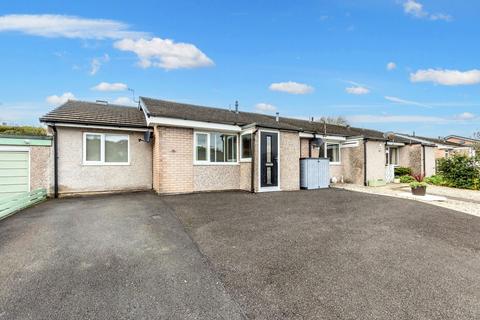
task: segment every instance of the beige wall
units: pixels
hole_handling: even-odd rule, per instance
[[[251,191],[251,182],[252,162],[241,162],[240,165],[240,177],[239,188],[242,190]]]
[[[363,141],[358,141],[359,145],[357,147],[341,148],[342,156],[341,154],[343,171],[342,170],[343,178],[344,182],[348,183],[352,183],[360,185],[364,185],[364,150]]]
[[[286,190],[298,190],[300,186],[300,173],[299,169],[300,149],[300,138],[298,132],[280,132],[280,189],[285,191]]]
[[[53,191],[53,147],[43,146],[31,146],[30,149],[30,188],[32,191],[36,189],[42,188],[46,189],[48,194],[51,195]]]
[[[87,129],[58,127],[58,172],[59,194],[63,195],[68,194],[99,192],[108,192],[134,190],[147,190],[152,188],[152,144],[137,141],[141,138],[143,139],[143,133],[113,130],[112,131],[104,130]],[[83,132],[114,133],[129,134],[130,150],[130,165],[83,165]]]
[[[153,170],[154,190],[159,193],[186,193],[194,191],[193,145],[193,129],[181,128],[161,127],[157,126],[154,130],[154,149],[153,153],[154,161]]]
[[[437,159],[446,158],[446,151],[447,150],[443,149],[436,148],[435,153],[435,158]]]
[[[236,190],[240,189],[240,165],[195,165],[193,171],[194,187],[194,191],[204,191],[227,190]]]
[[[412,169],[412,174],[418,174],[422,173],[423,162],[422,147],[419,143],[414,145],[406,145],[400,148],[399,149],[399,165],[403,167],[408,167]]]
[[[435,153],[436,147],[431,147],[425,146],[425,168],[424,173],[426,177],[433,175],[436,173],[436,160]]]
[[[381,141],[366,141],[367,163],[367,181],[372,180],[383,179],[384,181],[386,172],[385,165],[385,142]]]

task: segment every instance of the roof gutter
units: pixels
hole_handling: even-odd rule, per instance
[[[58,198],[59,193],[58,188],[58,133],[56,127],[54,123],[51,127],[53,131],[54,135],[53,134],[54,150],[54,198]]]
[[[363,147],[364,155],[364,186],[366,186],[368,185],[367,176],[367,145],[368,139],[366,138],[363,139],[363,143],[364,149]]]
[[[113,126],[98,124],[90,124],[72,123],[66,122],[46,121],[41,121],[44,122],[50,126],[64,127],[81,128],[101,129],[108,130],[132,131],[145,132],[151,130],[152,130],[152,128],[147,126],[143,127],[127,126],[124,127],[120,126]]]

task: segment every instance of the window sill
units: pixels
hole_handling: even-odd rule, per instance
[[[192,164],[195,166],[235,166],[239,165],[239,162],[223,163],[210,163],[208,162],[206,163],[197,162]]]
[[[331,162],[328,164],[335,166],[339,166],[343,164],[339,162],[338,162]]]
[[[128,166],[131,164],[129,163],[82,163],[82,166]]]

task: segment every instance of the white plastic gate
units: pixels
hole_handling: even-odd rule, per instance
[[[394,173],[395,165],[386,165],[385,168],[385,179],[386,183],[390,183],[393,182],[395,175]]]

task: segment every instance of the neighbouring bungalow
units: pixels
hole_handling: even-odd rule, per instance
[[[437,159],[446,158],[452,155],[456,154],[460,154],[468,156],[475,156],[475,150],[472,143],[465,142],[465,140],[462,144],[458,138],[453,138],[455,136],[450,136],[451,138],[435,138],[425,137],[414,135],[409,135],[400,133],[396,133],[397,136],[416,141],[423,143],[427,143],[434,144],[437,146],[435,150],[435,158]]]
[[[300,159],[306,157],[324,157],[330,160],[330,176],[334,181],[361,184],[379,180],[392,181],[394,166],[411,166],[415,172],[431,175],[435,173],[434,145],[383,133],[379,131],[327,124],[311,120],[302,120],[241,111],[237,107],[233,110],[199,106],[141,97],[138,107],[128,107],[97,102],[69,101],[39,119],[48,126],[54,141],[54,195],[142,190],[154,190],[158,193],[164,194],[227,190],[243,190],[254,192],[300,189]]]

